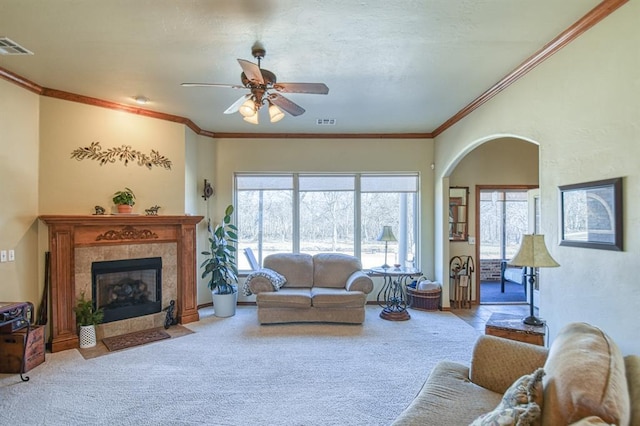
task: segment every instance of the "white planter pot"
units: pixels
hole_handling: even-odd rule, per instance
[[[96,334],[96,330],[94,325],[90,325],[88,326],[80,326],[79,337],[79,342],[80,348],[86,348],[95,347],[97,343]]]
[[[214,315],[218,317],[229,317],[235,315],[238,293],[237,291],[232,294],[217,294],[214,292],[212,292],[214,311]]]

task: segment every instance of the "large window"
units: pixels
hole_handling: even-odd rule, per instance
[[[238,265],[240,270],[251,269],[243,253],[244,249],[251,248],[259,263],[269,254],[280,252],[296,252],[312,254],[323,252],[337,252],[355,255],[361,259],[364,269],[383,265],[385,243],[377,240],[383,226],[390,225],[398,241],[388,243],[388,262],[411,266],[415,264],[417,256],[418,214],[418,174],[308,174],[304,173],[269,174],[237,173],[235,179],[237,224],[239,229],[238,252]]]
[[[480,190],[480,226],[481,232],[480,239],[481,249],[480,257],[485,260],[492,259],[511,259],[518,251],[522,235],[527,233],[528,222],[527,190]]]

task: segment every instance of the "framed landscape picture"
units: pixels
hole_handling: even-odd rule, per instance
[[[561,226],[561,238],[560,245],[622,251],[623,247],[622,242],[623,237],[622,220],[622,178],[611,179],[578,184],[560,186]]]

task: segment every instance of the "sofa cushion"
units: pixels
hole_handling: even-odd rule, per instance
[[[469,368],[459,363],[448,361],[440,361],[434,368],[420,391],[411,403],[396,419],[393,424],[394,426],[403,425],[467,425],[480,415],[491,411],[501,400],[502,394],[496,393],[476,385],[468,379]]]
[[[296,288],[305,287],[309,288],[313,285],[314,271],[313,259],[311,255],[300,253],[277,253],[265,257],[263,264],[264,268],[272,269],[285,277],[286,282],[282,288]]]
[[[318,287],[313,287],[311,291],[312,301],[312,306],[320,308],[327,308],[334,307],[338,308],[363,307],[366,302],[366,295],[359,291],[347,291],[343,289]]]
[[[336,253],[320,253],[313,256],[313,285],[316,286],[332,288],[345,288],[346,283],[351,274],[362,269],[360,261],[356,257],[344,254]]]
[[[506,391],[499,405],[492,411],[479,417],[473,422],[471,426],[515,425],[540,425],[541,419],[541,409],[543,400],[542,377],[545,371],[540,367],[534,373],[523,376],[514,382]]]
[[[473,383],[503,395],[515,380],[543,366],[547,358],[547,349],[541,346],[533,345],[490,335],[481,335],[477,340],[473,350],[469,377]]]
[[[550,349],[548,358],[544,367],[546,375],[543,381],[545,406],[543,412],[543,424],[548,425],[570,424],[590,416],[599,416],[604,422],[622,425],[628,424],[630,416],[630,404],[625,372],[624,360],[616,343],[600,329],[585,323],[570,323],[559,332]]]
[[[310,289],[294,288],[282,288],[276,292],[262,292],[256,295],[256,303],[262,308],[311,308],[311,294]]]

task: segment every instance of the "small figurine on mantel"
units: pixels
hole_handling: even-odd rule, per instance
[[[95,211],[94,215],[104,215],[106,210],[105,209],[104,207],[97,205],[94,207]]]
[[[147,215],[152,215],[156,216],[158,215],[158,211],[161,207],[157,205],[156,205],[144,210],[146,214]]]

